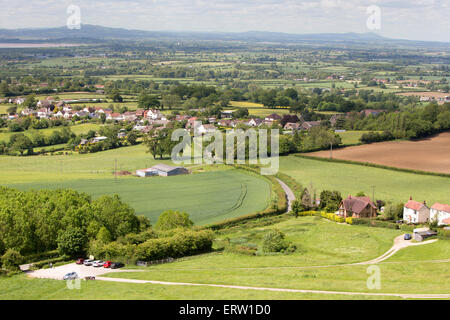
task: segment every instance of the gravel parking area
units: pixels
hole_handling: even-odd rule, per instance
[[[88,276],[94,276],[94,277],[113,272],[126,272],[132,270],[116,269],[79,265],[75,263],[72,263],[61,266],[33,271],[28,271],[27,275],[34,278],[43,278],[59,280],[63,280],[64,275],[71,272],[76,272],[80,279]]]

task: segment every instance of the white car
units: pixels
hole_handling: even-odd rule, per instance
[[[94,261],[92,265],[94,266],[92,267],[102,267],[104,263],[104,261],[100,260],[96,260],[98,261]]]
[[[86,266],[90,266],[93,265],[94,260],[85,260],[83,264]]]

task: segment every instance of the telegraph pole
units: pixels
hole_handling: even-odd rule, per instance
[[[375,201],[374,192],[375,194],[375,186],[371,186],[372,190],[372,201]]]
[[[117,158],[115,158],[115,162],[114,171],[115,183],[117,180]]]
[[[330,159],[332,159],[333,146],[333,142],[331,140],[330,145]]]

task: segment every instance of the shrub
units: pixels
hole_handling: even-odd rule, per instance
[[[20,253],[19,251],[12,249],[8,249],[5,253],[1,258],[2,265],[5,269],[13,271],[13,270],[17,270],[19,269],[19,265],[23,262],[23,257]]]
[[[344,219],[346,220],[345,221],[346,223],[351,225],[352,223],[353,225],[353,218],[352,217],[348,217]]]
[[[450,230],[440,229],[438,229],[438,238],[443,239],[450,239]]]
[[[163,212],[159,217],[155,226],[156,229],[161,230],[169,230],[174,229],[179,227],[183,227],[187,228],[192,227],[194,223],[189,219],[189,215],[187,213],[170,210]]]
[[[290,244],[288,241],[286,241],[284,233],[278,230],[278,229],[275,229],[271,230],[265,235],[263,243],[262,248],[264,252],[282,252],[288,248]]]

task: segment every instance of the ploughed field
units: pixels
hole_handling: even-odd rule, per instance
[[[445,173],[450,173],[450,132],[445,132],[433,137],[415,141],[393,141],[354,146],[336,150],[333,151],[333,158],[347,160],[362,162],[366,162],[395,167],[402,168],[425,171]],[[318,157],[329,158],[331,152],[327,151],[320,151],[306,154]]]

